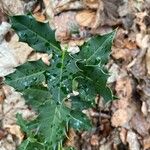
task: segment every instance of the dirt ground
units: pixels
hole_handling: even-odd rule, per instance
[[[11,73],[15,70],[15,67],[29,60],[36,60],[41,59],[47,63],[50,57],[46,54],[36,53],[25,43],[18,42],[18,37],[11,29],[9,22],[8,15],[12,15],[25,14],[31,11],[38,21],[45,22],[49,21],[50,26],[56,30],[56,38],[64,45],[68,44],[69,48],[68,51],[78,51],[80,45],[84,43],[87,38],[98,34],[102,35],[111,31],[117,28],[117,33],[113,44],[111,57],[108,65],[107,66],[111,75],[108,80],[108,84],[112,89],[118,100],[105,104],[102,98],[96,99],[96,108],[84,111],[91,119],[93,123],[93,129],[89,132],[76,132],[72,129],[70,129],[69,134],[70,139],[66,141],[66,145],[75,146],[77,150],[150,150],[150,0],[54,0],[0,0],[0,150],[16,150],[16,147],[20,144],[24,137],[24,134],[20,131],[20,127],[16,123],[16,113],[21,112],[24,118],[28,119],[34,116],[35,112],[28,108],[20,93],[18,93],[12,88],[2,83],[3,77]]]

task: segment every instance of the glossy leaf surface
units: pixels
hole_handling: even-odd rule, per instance
[[[55,36],[54,31],[50,28],[48,23],[44,23],[38,22],[30,15],[26,15],[28,16],[14,16],[10,17],[12,24],[12,28],[15,30],[19,37],[19,39],[21,42],[25,42],[29,44],[29,46],[30,46],[37,51],[42,52],[50,51],[55,50],[60,50],[60,46],[59,43],[55,40]]]

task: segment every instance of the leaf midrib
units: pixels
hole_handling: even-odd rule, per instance
[[[42,74],[46,71],[42,71],[37,73],[36,73],[26,76],[19,78],[18,78],[14,80],[8,81],[9,83],[12,82],[16,82],[20,80],[28,78],[39,74]]]
[[[58,95],[58,101],[61,102],[61,95],[60,92],[61,94],[62,81],[61,83],[63,71],[64,63],[65,55],[65,51],[63,51],[62,54],[61,66],[60,70],[61,68],[60,72],[60,76],[59,81],[60,81]]]
[[[109,40],[111,39],[109,38],[114,39],[112,37],[114,36],[110,35],[112,36],[108,38],[102,43],[103,44],[99,46],[101,47],[98,47],[95,51],[86,61],[86,62],[90,61],[91,58],[101,49],[102,49],[104,44]]]
[[[59,108],[55,107],[55,110],[52,121],[52,124],[55,124],[55,122],[58,111],[57,109]],[[53,141],[53,136],[52,138],[53,135],[53,131],[54,133],[53,128],[51,128],[51,131],[49,140],[52,141]]]

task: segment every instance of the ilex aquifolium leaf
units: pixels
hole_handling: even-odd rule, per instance
[[[71,119],[70,122],[71,127],[73,127],[75,129],[80,131],[81,130],[87,130],[91,129],[91,122],[90,121],[85,114],[82,113],[77,110],[74,110],[70,112]]]
[[[45,82],[46,79],[44,74],[49,67],[40,60],[38,61],[32,62],[28,62],[16,68],[16,69],[15,73],[9,74],[11,75],[6,76],[6,84],[8,84],[14,87],[16,90],[21,91],[34,85],[37,85],[43,82]]]
[[[51,60],[50,66],[45,65],[42,61],[32,62],[28,62],[16,68],[15,72],[7,76],[5,82],[6,83],[14,87],[16,90],[21,92],[29,105],[37,111],[37,118],[36,118],[28,123],[24,123],[24,121],[19,118],[21,127],[27,135],[26,139],[19,148],[26,150],[36,149],[51,150],[62,149],[64,140],[67,135],[68,127],[72,127],[77,130],[89,130],[91,127],[91,123],[82,111],[91,107],[94,107],[95,97],[98,95],[102,96],[106,101],[112,100],[113,96],[111,91],[107,85],[107,79],[109,75],[105,65],[108,62],[113,38],[115,32],[113,32],[103,36],[96,36],[91,38],[81,47],[81,51],[75,55],[71,55],[65,50],[61,50],[59,45],[55,38],[54,33],[50,28],[48,24],[38,22],[31,16],[15,16],[11,17],[12,28],[16,31],[20,38],[20,41],[28,43],[33,48],[37,51],[47,52],[47,53],[51,52],[53,56]],[[72,93],[78,93],[77,95]]]
[[[109,76],[107,69],[106,70],[105,65],[108,61],[111,50],[111,48],[112,42],[115,34],[115,30],[114,32],[112,32],[103,36],[99,36],[93,37],[81,47],[81,52],[76,55],[75,58],[78,59],[77,64],[81,71],[82,70],[79,74],[81,75],[75,79],[78,81],[78,86],[81,97],[87,99],[94,99],[94,97],[98,94],[99,94],[107,101],[114,99],[112,93],[110,89],[106,84]]]
[[[108,62],[111,51],[112,42],[114,38],[115,32],[116,31],[114,31],[110,33],[102,36],[98,35],[94,37],[93,37],[87,42],[82,46],[81,47],[81,51],[78,56],[77,58],[84,62],[87,65],[95,65],[100,63],[102,65],[106,64]]]
[[[50,28],[48,23],[37,22],[31,15],[26,15],[28,16],[14,16],[10,17],[12,25],[12,28],[15,30],[19,37],[19,39],[21,42],[25,42],[29,44],[29,46],[30,46],[37,51],[42,52],[57,50],[60,50],[60,46],[56,40],[55,39],[55,35],[51,28]]]
[[[50,102],[44,104],[46,105],[41,106],[39,109],[39,115],[38,119],[39,123],[39,127],[38,127],[40,132],[45,136],[45,141],[48,142],[51,147],[56,147],[59,141],[62,141],[66,134],[66,127],[69,121],[70,117],[69,118],[70,110],[63,104],[58,104],[52,101]]]
[[[97,94],[101,95],[105,100],[106,101],[112,100],[113,98],[113,97],[112,93],[110,89],[107,85],[107,79],[109,76],[107,70],[102,66],[100,64],[88,66],[81,62],[80,63],[79,61],[78,66],[82,71],[80,73],[80,77],[75,80],[79,82],[78,87],[80,94],[80,96],[84,99],[88,100],[89,101],[93,99],[94,100]]]
[[[42,85],[38,84],[40,85],[33,86],[26,89],[22,91],[22,95],[23,94],[25,99],[26,99],[27,104],[31,105],[32,107],[36,109],[37,108],[41,105],[42,105],[46,102],[49,101],[50,97],[51,99],[51,94],[47,87],[45,87],[41,84]]]

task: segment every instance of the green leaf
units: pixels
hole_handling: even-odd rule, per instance
[[[55,34],[50,28],[48,23],[44,23],[38,22],[30,15],[24,16],[25,15],[22,15],[18,16],[14,16],[10,17],[12,25],[12,28],[15,30],[19,37],[21,42],[25,42],[29,44],[29,46],[30,46],[37,51],[42,52],[50,51],[55,50],[60,50],[60,46],[56,40],[55,39]]]
[[[39,133],[37,137],[37,133],[36,133],[32,132],[35,130],[37,132],[37,129],[36,129],[38,125],[37,122],[33,121],[30,122],[23,119],[21,114],[17,114],[17,123],[26,134],[27,138],[28,139],[25,139],[17,149],[18,150],[40,150],[45,148],[49,146],[45,143],[46,144],[41,143],[41,140],[43,140],[43,138]]]
[[[25,89],[31,87],[29,86],[38,85],[40,83],[45,82],[45,76],[44,74],[46,70],[48,70],[49,67],[46,65],[40,60],[39,61],[33,62],[28,62],[24,64],[21,66],[17,67],[15,72],[7,76],[6,77],[5,83],[9,85],[14,87],[16,90],[21,91]]]
[[[23,119],[21,114],[17,114],[16,116],[17,120],[17,124],[20,126],[23,131],[29,134],[30,132],[29,128],[27,126],[27,121]]]
[[[72,109],[73,110],[77,110],[81,111],[85,109],[87,109],[91,107],[94,107],[94,104],[90,101],[92,100],[89,101],[87,100],[85,94],[82,99],[82,97],[79,97],[83,95],[83,94],[80,93],[80,96],[79,95],[77,96],[72,96],[68,99],[71,99]]]
[[[34,134],[35,129],[36,129],[38,124],[37,124],[36,120],[28,121],[23,119],[22,115],[21,114],[17,114],[16,116],[17,120],[17,124],[21,127],[22,131],[26,133],[27,137],[30,137],[30,139],[33,139],[36,134]]]
[[[81,99],[82,98],[83,100],[83,98],[89,101],[94,101],[95,98],[97,94],[101,95],[105,100],[105,101],[109,101],[113,99],[113,95],[111,91],[107,85],[107,80],[109,76],[107,70],[99,64],[91,66],[88,66],[82,63],[78,63],[78,66],[82,71],[80,75],[80,78],[76,78],[76,79],[78,82],[78,87]]]
[[[47,142],[51,145],[50,146],[54,147],[62,140],[66,133],[66,127],[68,123],[69,119],[69,115],[70,113],[69,109],[62,104],[60,105],[52,101],[50,102],[49,102],[39,108],[39,115],[38,119],[39,123],[39,132],[40,132],[44,135],[45,139],[45,142]]]
[[[68,148],[64,148],[61,150],[75,150],[75,148],[71,147],[66,147]]]
[[[51,96],[50,92],[47,87],[45,87],[42,85],[36,85],[38,86],[33,86],[27,89],[23,90],[22,95],[23,93],[23,95],[26,100],[27,104],[28,104],[35,108],[35,109],[39,107],[39,106],[43,104],[51,98]]]
[[[82,113],[77,110],[73,110],[73,112],[72,110],[70,114],[71,116],[71,120],[70,121],[71,127],[73,127],[75,129],[80,131],[81,130],[87,130],[91,129],[91,122],[90,121],[85,114]]]
[[[31,150],[54,150],[58,148],[63,149],[62,145],[67,133],[68,125],[75,128],[77,130],[89,130],[91,127],[91,123],[84,113],[81,111],[94,106],[96,94],[103,96],[106,101],[114,99],[111,90],[107,86],[108,72],[104,65],[108,62],[109,54],[110,56],[112,42],[115,32],[110,33],[106,35],[93,37],[89,40],[81,47],[81,51],[77,55],[72,56],[65,51],[60,51],[60,46],[55,39],[54,33],[47,24],[38,22],[31,16],[15,16],[11,18],[12,26],[19,36],[21,41],[28,43],[33,48],[37,51],[43,51],[48,53],[52,52],[53,57],[52,57],[50,66],[45,65],[42,61],[32,62],[28,62],[16,68],[16,72],[6,76],[6,83],[12,86],[17,90],[22,92],[28,105],[29,103],[37,112],[37,118],[29,122],[26,122],[18,115],[18,122],[22,128],[22,129],[27,135],[27,139],[21,146],[22,149]],[[73,95],[74,91],[80,92],[77,96]],[[69,99],[67,98],[71,95]]]
[[[27,139],[23,141],[19,147],[18,146],[17,150],[46,150],[46,146],[47,148],[46,144],[44,145],[36,141],[33,142],[32,139],[28,138]]]
[[[108,61],[111,50],[112,42],[115,34],[115,30],[114,32],[112,32],[103,36],[99,36],[93,37],[88,41],[81,47],[81,52],[76,55],[75,57],[77,60],[77,65],[80,70],[77,75],[75,79],[76,83],[76,90],[78,90],[80,94],[80,98],[84,100],[85,98],[88,102],[89,101],[93,102],[97,94],[101,95],[105,100],[105,101],[109,101],[113,99],[113,95],[110,89],[107,85],[107,80],[109,76],[108,73],[107,68],[106,70],[105,65]]]
[[[47,72],[47,81],[49,89],[51,92],[53,101],[54,100],[60,102],[65,98],[66,98],[69,93],[72,93],[72,81],[74,77],[73,75],[78,71],[78,69],[76,65],[75,60],[65,51],[63,51],[58,54],[55,54],[51,63],[51,67],[49,72]]]
[[[86,65],[94,65],[101,63],[101,65],[103,65],[107,63],[108,61],[111,50],[112,42],[114,38],[115,32],[116,31],[114,31],[110,33],[102,36],[98,35],[94,37],[93,37],[81,47],[81,51],[78,56],[78,60],[79,59],[85,62]]]
[[[29,140],[27,138],[26,141],[25,139],[17,149],[18,150],[30,150],[27,148],[29,144]]]

